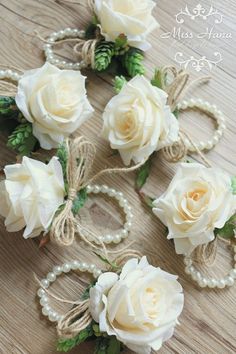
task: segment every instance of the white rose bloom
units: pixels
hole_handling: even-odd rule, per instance
[[[150,156],[154,152],[172,144],[178,139],[179,127],[178,121],[171,112],[170,108],[167,104],[167,94],[162,90],[154,86],[143,76],[135,76],[132,80],[125,84],[119,94],[113,97],[106,106],[103,116],[103,137],[110,141],[111,148],[119,150],[122,159],[125,165],[129,165],[132,159],[136,164]]]
[[[18,82],[18,91],[16,97],[16,103],[26,119],[33,124],[33,135],[39,140],[41,147],[48,150],[53,148],[57,148],[63,141],[65,137],[76,131],[93,113],[93,109],[87,98],[85,83],[86,78],[78,71],[66,70],[61,70],[49,63],[45,63],[43,67],[33,70],[27,71]]]
[[[140,262],[136,259],[129,260],[124,266],[120,275],[109,272],[102,274],[95,285],[90,291],[90,310],[93,318],[99,325],[100,331],[106,333],[110,336],[114,336],[132,350],[139,354],[150,354],[152,349],[157,351],[161,347],[163,342],[170,338],[173,334],[175,325],[178,323],[177,317],[181,314],[183,308],[184,298],[181,285],[177,282],[177,277],[163,271],[150,265],[144,256]]]
[[[59,206],[63,204],[64,198],[64,184],[62,168],[60,163],[56,157],[53,157],[47,165],[39,161],[24,157],[21,164],[7,165],[5,169],[6,180],[0,182],[0,196],[1,200],[0,207],[0,214],[6,218],[5,223],[8,232],[14,232],[18,231],[26,227],[23,234],[24,238],[34,237],[39,235],[43,231],[47,231]]]
[[[99,21],[102,35],[104,36],[107,41],[115,41],[120,34],[124,34],[127,36],[129,45],[140,49],[144,51],[148,50],[151,46],[149,42],[147,42],[147,36],[156,29],[159,25],[155,18],[152,15],[152,11],[156,5],[155,1],[147,0],[94,0],[94,9]]]
[[[217,168],[209,168],[197,163],[182,163],[178,169],[176,174],[166,192],[154,202],[154,207],[153,211],[168,228],[169,232],[168,239],[174,239],[176,252],[179,254],[190,254],[197,246],[208,243],[215,239],[214,228],[222,228],[226,222],[236,211],[236,196],[232,195],[231,178],[228,174]]]

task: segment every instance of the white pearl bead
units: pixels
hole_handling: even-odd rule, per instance
[[[44,306],[48,304],[48,297],[45,295],[43,295],[40,300],[40,301],[41,306]]]
[[[217,286],[217,287],[221,289],[225,287],[226,284],[225,283],[224,279],[220,279],[219,281],[218,279]]]
[[[42,308],[42,312],[44,316],[48,316],[48,314],[52,311],[50,306],[48,305],[47,305]]]
[[[212,278],[208,280],[208,284],[209,288],[215,288],[217,284],[217,283],[216,279]]]
[[[95,270],[93,273],[94,278],[98,278],[102,273],[102,271],[100,270]]]
[[[101,187],[101,192],[106,193],[107,193],[109,189],[108,186],[104,185]]]
[[[79,269],[80,265],[81,265],[80,262],[79,262],[76,260],[71,263],[71,268],[74,270]]]
[[[80,267],[80,269],[79,267],[80,271],[82,271],[83,272],[88,270],[88,265],[84,262],[83,262]]]
[[[128,231],[125,229],[121,231],[121,236],[122,238],[126,238],[128,235]]]
[[[208,285],[208,282],[206,278],[202,278],[198,283],[200,287],[204,288],[205,287]]]
[[[113,242],[116,244],[120,243],[121,239],[120,235],[115,235],[113,238]]]
[[[93,273],[95,271],[96,267],[94,264],[92,264],[88,267],[90,268],[88,269],[90,273]]]
[[[230,274],[231,277],[235,279],[236,279],[236,269],[232,269],[229,274]]]
[[[48,316],[50,321],[52,322],[56,322],[57,320],[57,313],[55,311],[51,311],[51,313],[50,311]]]
[[[49,281],[46,279],[42,279],[41,282],[42,287],[44,288],[48,288],[49,286]]]
[[[130,222],[126,222],[124,226],[124,227],[128,232],[132,227],[132,223]]]
[[[230,276],[228,276],[225,280],[226,285],[229,286],[233,286],[234,284],[234,278],[233,278]]]
[[[41,297],[46,294],[45,290],[41,288],[37,291],[37,295],[40,297]]]
[[[62,266],[63,272],[67,273],[70,272],[71,268],[71,267],[69,263],[65,263],[64,265],[63,263],[63,268]]]
[[[48,272],[47,279],[51,282],[52,282],[56,280],[56,274],[55,276],[54,272],[50,272],[49,274]]]
[[[113,237],[110,235],[106,235],[104,238],[104,242],[108,244],[112,242],[113,241]]]
[[[53,267],[53,271],[56,275],[60,275],[62,272],[62,267],[60,266],[55,266]]]
[[[93,193],[97,194],[101,191],[99,186],[95,185],[93,188]]]
[[[116,191],[114,189],[110,189],[108,193],[108,194],[110,197],[114,197],[116,195]]]

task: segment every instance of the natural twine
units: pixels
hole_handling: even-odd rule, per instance
[[[98,235],[86,227],[86,228],[81,225],[77,217],[72,212],[73,201],[79,191],[93,182],[99,177],[105,174],[116,173],[125,173],[133,171],[141,167],[144,161],[130,168],[110,168],[102,170],[89,179],[89,177],[93,164],[96,152],[94,144],[90,142],[83,137],[81,137],[74,139],[68,139],[66,144],[68,155],[67,169],[68,191],[68,197],[63,209],[54,219],[50,231],[50,237],[52,241],[62,246],[70,246],[74,241],[76,233],[87,243],[92,247],[97,248],[94,244],[95,240],[98,244],[100,243],[105,251],[107,251],[102,241],[100,241]]]

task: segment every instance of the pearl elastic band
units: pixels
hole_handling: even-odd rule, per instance
[[[202,288],[208,287],[211,288],[217,288],[222,289],[228,286],[228,287],[233,286],[236,278],[236,246],[233,246],[234,256],[234,262],[235,260],[234,268],[232,268],[226,276],[220,279],[216,279],[212,277],[211,278],[207,278],[202,275],[193,265],[193,261],[192,260],[189,256],[185,256],[184,258],[184,262],[186,266],[185,269],[185,273],[190,275],[195,282]]]
[[[208,102],[201,99],[191,99],[189,100],[185,100],[177,105],[178,109],[182,111],[186,110],[190,108],[196,108],[209,115],[215,120],[217,124],[217,128],[214,134],[212,139],[207,141],[208,142],[199,141],[201,142],[195,144],[200,151],[205,150],[211,150],[219,141],[222,137],[225,129],[226,129],[225,120],[225,118],[222,112],[214,105],[212,105]],[[196,152],[196,149],[190,142],[187,138],[182,139],[188,150],[192,152]]]
[[[108,244],[113,243],[117,243],[115,244],[121,243],[122,239],[127,238],[132,226],[132,220],[133,218],[132,209],[127,200],[124,196],[122,192],[117,191],[105,185],[100,186],[96,185],[90,186],[89,184],[87,187],[87,192],[88,194],[92,193],[95,194],[102,193],[107,195],[111,198],[114,198],[118,202],[120,207],[123,208],[124,212],[126,216],[126,220],[123,229],[116,234],[114,235],[109,234],[103,236],[99,236],[97,240],[93,240],[98,244],[101,244],[101,242]]]
[[[40,281],[41,286],[37,292],[37,294],[40,299],[40,304],[42,307],[42,314],[47,317],[48,317],[49,321],[54,322],[59,322],[63,316],[53,310],[49,304],[49,299],[47,295],[47,291],[44,289],[48,289],[51,284],[56,281],[57,277],[64,273],[68,273],[72,270],[78,270],[82,272],[87,272],[93,275],[94,279],[97,279],[103,272],[93,264],[89,264],[85,262],[80,262],[76,260],[71,262],[65,263],[60,266],[54,266],[52,272],[49,272],[46,277]]]
[[[85,31],[76,29],[66,28],[66,29],[58,31],[59,32],[54,32],[49,36],[47,40],[47,44],[44,45],[44,49],[46,60],[47,61],[57,66],[62,69],[73,69],[80,70],[87,67],[87,65],[83,60],[80,62],[75,63],[69,62],[67,62],[63,60],[56,59],[54,56],[53,50],[53,46],[56,42],[60,40],[71,39],[79,38],[80,39],[84,39],[85,37]]]

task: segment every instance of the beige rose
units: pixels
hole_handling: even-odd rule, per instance
[[[90,311],[94,320],[99,324],[100,331],[106,333],[110,336],[114,336],[132,350],[139,354],[150,354],[152,349],[157,351],[161,347],[163,342],[170,338],[173,334],[175,325],[178,323],[178,317],[181,313],[183,308],[184,298],[181,285],[177,281],[177,277],[163,271],[150,265],[145,256],[139,261],[136,259],[129,260],[124,266],[120,275],[110,272],[102,274],[98,279],[97,283],[90,291]]]
[[[143,76],[137,76],[125,84],[119,94],[113,97],[106,106],[103,116],[103,136],[110,142],[111,148],[118,150],[125,165],[129,165],[132,159],[136,164],[147,158],[154,152],[172,144],[178,139],[179,127],[178,121],[171,112],[170,108],[167,104],[167,94],[162,90],[154,86]]]
[[[152,11],[156,5],[154,1],[146,0],[94,0],[94,9],[100,23],[101,32],[107,41],[115,41],[120,34],[125,34],[128,39],[128,44],[133,47],[139,48],[144,51],[148,50],[151,46],[147,41],[147,36],[154,30],[160,26],[152,15]]]
[[[166,192],[154,202],[154,207],[153,211],[168,228],[169,232],[168,239],[174,239],[176,252],[179,254],[189,254],[198,246],[207,243],[215,239],[214,229],[223,227],[228,219],[235,213],[236,207],[236,197],[232,193],[230,175],[217,168],[207,168],[200,164],[196,163],[182,163]]]
[[[63,141],[67,137],[78,129],[92,114],[93,110],[87,98],[85,83],[85,78],[79,71],[67,70],[61,70],[46,62],[43,67],[25,72],[25,73],[19,81],[18,90],[16,97],[16,103],[26,119],[33,124],[33,134],[39,141],[42,148],[47,149],[57,148]]]
[[[61,165],[57,158],[53,157],[49,163],[45,164],[39,161],[24,157],[22,163],[6,166],[5,169],[6,180],[0,183],[0,195],[1,199],[0,208],[0,214],[6,218],[5,223],[6,227],[9,232],[15,232],[25,228],[23,236],[26,238],[38,236],[43,231],[47,231],[58,208],[64,201],[64,183],[62,169]]]

